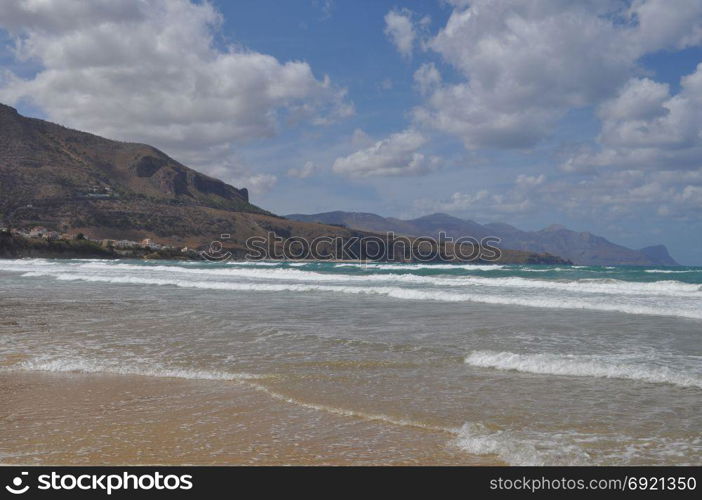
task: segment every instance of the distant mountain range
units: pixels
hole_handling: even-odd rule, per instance
[[[299,214],[292,214],[285,216],[293,220],[337,225],[371,232],[387,232],[392,231],[398,234],[436,237],[441,231],[454,238],[469,236],[480,238],[493,235],[502,239],[500,246],[504,248],[557,255],[580,265],[608,265],[675,266],[679,265],[669,254],[664,245],[658,245],[635,250],[613,243],[602,237],[586,232],[576,232],[559,225],[553,225],[539,231],[523,231],[509,224],[499,223],[481,224],[439,213],[409,220],[387,218],[371,213],[365,213],[336,211],[309,215]]]
[[[347,243],[367,234],[357,229],[285,219],[250,203],[246,189],[235,187],[191,169],[151,146],[110,140],[41,120],[22,116],[14,108],[0,104],[0,228],[29,228],[39,226],[71,236],[80,233],[89,238],[139,241],[147,239],[174,247],[207,248],[213,240],[223,240],[225,248],[238,258],[244,255],[246,239],[253,237],[267,237],[271,232],[280,238],[299,237],[308,241],[320,236],[339,238]],[[560,257],[527,251],[509,250],[502,253],[501,261],[507,263],[563,263]],[[0,256],[29,255],[26,242],[6,239],[4,255],[0,247]],[[33,257],[44,251],[39,244],[33,246]]]

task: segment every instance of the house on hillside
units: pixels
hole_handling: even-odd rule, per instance
[[[42,226],[36,226],[32,228],[31,228],[28,234],[29,238],[40,238],[44,237],[45,234],[49,232],[50,231],[46,228]]]

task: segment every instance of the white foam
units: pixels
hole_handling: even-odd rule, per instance
[[[466,453],[477,455],[493,455],[510,465],[534,466],[543,465],[584,465],[590,463],[590,456],[579,446],[564,439],[559,439],[560,436],[540,435],[531,437],[520,435],[512,431],[500,429],[491,430],[481,423],[468,423],[464,424],[457,432],[457,437],[452,443]]]
[[[472,366],[537,374],[625,379],[655,383],[666,383],[686,387],[693,387],[702,388],[702,377],[683,373],[679,373],[664,367],[659,367],[629,364],[624,364],[611,357],[557,354],[519,354],[510,352],[474,351],[465,358],[465,363]]]
[[[653,269],[649,270],[644,270],[644,272],[649,273],[671,274],[687,273],[698,272],[702,272],[702,271],[696,270],[668,270],[656,269]]]
[[[702,297],[701,285],[672,281],[640,282],[634,282],[609,279],[586,279],[567,281],[544,280],[516,277],[498,277],[494,278],[476,277],[462,278],[463,283],[494,287],[538,289],[559,290],[580,293],[621,295],[647,295],[670,296],[674,297],[681,296]]]
[[[419,264],[397,263],[380,264],[376,263],[338,263],[334,266],[338,268],[349,267],[367,269],[392,270],[404,271],[405,270],[435,270],[439,269],[444,270],[457,270],[480,271],[491,271],[504,269],[505,265],[490,264],[486,265],[476,264]]]
[[[518,297],[503,295],[455,293],[438,290],[396,287],[378,287],[310,284],[300,283],[250,283],[211,281],[195,281],[159,278],[142,278],[134,276],[111,276],[35,271],[22,274],[27,277],[50,277],[62,281],[77,281],[165,286],[169,285],[184,288],[238,291],[258,291],[281,292],[286,291],[305,292],[316,291],[355,294],[381,295],[404,300],[431,300],[445,302],[469,302],[502,305],[513,305],[557,309],[577,309],[619,312],[631,314],[674,316],[696,319],[702,319],[702,309],[675,307],[666,304],[642,305],[627,303],[615,303],[609,299],[596,297],[592,299],[576,298],[526,296]]]
[[[131,365],[127,366],[111,362],[82,359],[75,359],[37,358],[39,359],[28,360],[10,367],[14,370],[39,371],[52,372],[99,373],[119,375],[129,375],[200,380],[250,380],[259,379],[264,376],[246,373],[237,373],[181,368],[166,367],[151,363],[146,366]]]
[[[226,264],[232,266],[278,266],[282,265],[285,261],[278,261],[274,262],[268,261],[227,261]]]
[[[475,455],[494,456],[511,465],[533,466],[544,465],[613,465],[651,463],[675,463],[679,465],[694,465],[694,457],[699,455],[702,444],[701,438],[683,439],[675,439],[658,435],[644,437],[609,433],[597,434],[577,431],[553,432],[531,428],[499,429],[476,423],[468,422],[457,430],[457,436],[451,443],[465,452]],[[692,457],[693,463],[688,463]]]
[[[425,276],[410,274],[381,274],[355,275],[326,273],[296,269],[272,269],[236,268],[198,269],[159,265],[155,266],[143,266],[131,264],[121,264],[90,263],[78,266],[86,269],[113,270],[135,270],[141,272],[157,272],[226,277],[236,277],[257,280],[316,282],[392,282],[407,283],[446,287],[464,287],[477,286],[524,289],[539,289],[565,291],[577,294],[643,295],[702,298],[701,285],[675,281],[633,282],[610,279],[588,279],[565,281],[546,280],[516,277],[495,277],[461,276],[447,277]]]

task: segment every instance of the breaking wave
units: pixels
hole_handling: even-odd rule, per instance
[[[465,358],[466,364],[476,367],[515,371],[536,374],[625,379],[653,383],[666,383],[684,387],[691,387],[702,388],[702,377],[675,372],[668,368],[619,363],[616,359],[599,356],[543,354],[519,354],[510,352],[474,351]]]

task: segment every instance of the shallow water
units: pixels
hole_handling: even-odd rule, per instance
[[[228,381],[291,408],[277,417],[275,446],[285,448],[337,435],[341,444],[316,450],[332,459],[353,449],[378,446],[367,429],[344,434],[341,427],[363,421],[382,428],[398,443],[420,429],[428,435],[427,448],[440,441],[448,452],[515,464],[696,464],[702,463],[702,269],[559,266],[478,266],[445,264],[223,263],[51,260],[0,260],[0,367],[7,372],[79,373],[141,376],[218,383]],[[373,460],[411,463],[430,458],[416,450],[423,442],[412,437],[415,447],[398,446]],[[313,429],[298,433],[299,412],[324,415]],[[252,422],[270,420],[270,408],[264,406],[248,415]]]

